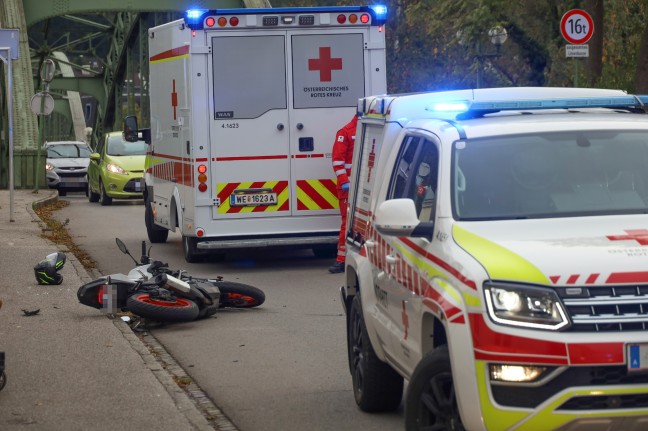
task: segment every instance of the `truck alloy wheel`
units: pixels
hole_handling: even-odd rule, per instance
[[[422,359],[412,375],[407,391],[405,411],[406,430],[411,431],[423,429],[434,429],[454,431],[465,431],[459,413],[454,386],[447,344],[436,348],[433,352]]]

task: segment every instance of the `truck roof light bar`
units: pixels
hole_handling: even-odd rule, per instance
[[[366,14],[356,17],[355,21],[359,18],[359,23],[375,26],[380,26],[384,25],[387,19],[387,7],[382,5],[370,5],[368,6],[347,6],[307,7],[261,8],[211,9],[191,9],[186,11],[184,19],[187,26],[192,30],[199,30],[204,28],[204,21],[207,16],[230,15],[256,15],[260,14],[277,16],[284,15],[292,15],[326,13],[347,14]],[[313,24],[309,21],[299,20],[299,24]],[[293,24],[293,20],[289,20],[286,24]]]
[[[436,102],[425,107],[427,111],[463,114],[470,116],[478,116],[493,112],[506,111],[559,109],[594,108],[618,108],[622,109],[635,108],[643,108],[648,102],[648,95],[629,95],[627,96],[619,96],[600,98],[588,98],[540,99],[468,101],[464,100]]]

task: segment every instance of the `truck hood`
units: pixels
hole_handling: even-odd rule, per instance
[[[453,227],[453,237],[456,243],[475,258],[484,267],[490,279],[557,285],[579,285],[633,283],[648,283],[648,215],[625,215],[621,216],[582,217],[551,219],[470,222],[458,222]]]

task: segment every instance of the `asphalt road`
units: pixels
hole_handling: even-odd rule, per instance
[[[314,258],[309,250],[285,250],[263,249],[239,251],[229,254],[224,261],[210,261],[198,264],[189,264],[184,261],[179,233],[171,233],[166,244],[153,244],[151,255],[156,259],[168,262],[172,268],[182,268],[197,276],[222,276],[227,280],[251,284],[262,289],[266,295],[266,303],[257,309],[243,310],[222,310],[207,320],[166,326],[152,331],[153,335],[241,431],[339,430],[393,430],[404,429],[402,406],[397,412],[389,414],[367,414],[360,411],[355,404],[347,362],[345,320],[339,296],[342,275],[331,275],[326,271],[332,260]],[[143,219],[144,207],[139,201],[113,201],[113,205],[105,207],[89,203],[83,194],[70,194],[64,198],[71,204],[56,213],[60,220],[70,219],[67,226],[76,243],[92,256],[103,274],[126,272],[135,265],[129,257],[120,253],[115,244],[115,237],[120,237],[138,259],[142,240],[147,240]]]

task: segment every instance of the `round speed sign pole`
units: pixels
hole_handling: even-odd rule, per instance
[[[586,11],[579,9],[572,9],[565,13],[562,18],[560,23],[560,27],[562,35],[567,42],[571,44],[578,45],[586,44],[590,39],[594,32],[594,23],[592,17]],[[578,60],[574,57],[574,86],[578,87]]]

